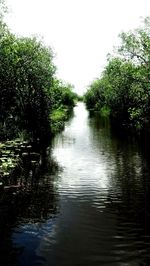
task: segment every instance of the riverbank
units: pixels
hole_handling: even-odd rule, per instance
[[[42,164],[41,155],[41,149],[43,153],[43,151],[40,143],[38,139],[35,143],[31,139],[25,138],[22,134],[22,138],[17,138],[13,140],[9,140],[1,142],[0,143],[0,187],[3,188],[7,187],[12,184],[13,184],[14,187],[14,183],[17,174],[17,176],[21,175],[21,173],[24,167],[24,162],[28,161],[28,167],[30,162],[31,169],[33,169],[38,168],[39,164]],[[52,138],[59,132],[63,130],[65,126],[65,122],[68,120],[71,115],[74,109],[70,107],[70,108],[62,106],[58,108],[53,110],[50,117],[51,125],[51,133],[49,136],[49,141],[46,141],[50,143]],[[47,144],[44,149],[46,150],[47,148]]]
[[[51,132],[53,136],[56,134],[60,131],[64,129],[65,123],[71,115],[73,111],[73,107],[68,108],[67,106],[65,107],[60,106],[59,108],[53,110],[50,116],[51,124]]]

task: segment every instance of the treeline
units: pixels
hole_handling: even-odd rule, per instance
[[[30,139],[44,141],[50,138],[50,136],[53,131],[53,123],[57,124],[57,117],[54,117],[53,113],[59,108],[59,120],[65,110],[74,106],[74,101],[77,96],[73,91],[71,84],[65,84],[56,78],[56,68],[53,62],[53,52],[50,48],[45,46],[42,41],[41,41],[35,37],[33,38],[17,37],[11,33],[7,26],[4,22],[2,13],[0,16],[0,140],[11,139],[21,136],[25,136]],[[4,6],[5,7],[2,0],[0,0],[0,7]]]
[[[107,115],[109,114],[118,124],[123,124],[129,127],[134,128],[137,130],[150,130],[150,18],[146,18],[143,22],[141,27],[132,31],[120,33],[120,37],[121,43],[119,47],[117,47],[113,56],[109,56],[106,66],[100,78],[96,79],[89,87],[84,97],[87,108],[102,112]]]

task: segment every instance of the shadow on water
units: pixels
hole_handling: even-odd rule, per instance
[[[24,265],[28,265],[28,260],[32,261],[35,255],[34,253],[37,245],[38,245],[39,235],[42,235],[43,225],[48,219],[49,223],[53,220],[59,211],[57,204],[58,198],[57,189],[54,185],[54,175],[56,180],[58,174],[61,170],[57,163],[51,157],[51,150],[45,150],[40,153],[33,149],[31,153],[22,158],[21,166],[13,174],[12,178],[10,177],[5,180],[5,186],[1,187],[0,196],[0,265],[11,266],[19,264]],[[30,251],[29,252],[26,258],[26,250]],[[35,265],[38,265],[37,260]]]

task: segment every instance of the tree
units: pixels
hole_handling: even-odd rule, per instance
[[[0,56],[1,60],[0,69],[1,73],[0,80],[0,118],[3,128],[10,128],[10,121],[13,121],[13,131],[11,127],[11,131],[14,135],[19,130],[27,130],[33,138],[44,138],[45,134],[49,131],[49,118],[50,100],[49,98],[53,80],[53,76],[55,72],[55,68],[52,61],[53,57],[51,49],[46,47],[39,41],[35,38],[17,38],[8,32],[1,40],[0,45]]]
[[[92,107],[97,110],[97,106],[102,109],[105,105],[109,107],[111,111],[111,116],[120,122],[123,123],[134,126],[139,129],[145,128],[149,129],[150,121],[150,52],[150,18],[146,18],[143,23],[142,27],[140,27],[134,31],[124,32],[120,34],[121,40],[121,45],[117,49],[118,54],[114,57],[115,56],[110,57],[100,79],[96,82],[94,81],[87,92],[85,96],[85,100],[88,108]]]

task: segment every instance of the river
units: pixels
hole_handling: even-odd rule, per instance
[[[7,265],[28,266],[32,265],[53,266],[98,266],[103,265],[126,266],[139,266],[150,265],[150,165],[148,157],[143,152],[141,147],[134,138],[113,131],[108,121],[95,116],[90,116],[83,103],[79,103],[74,109],[74,115],[66,124],[64,131],[56,136],[53,141],[51,149],[51,162],[50,167],[44,173],[38,184],[34,184],[31,190],[26,191],[21,201],[19,197],[20,204],[12,199],[0,206],[0,232],[1,236],[0,245],[0,265]]]

